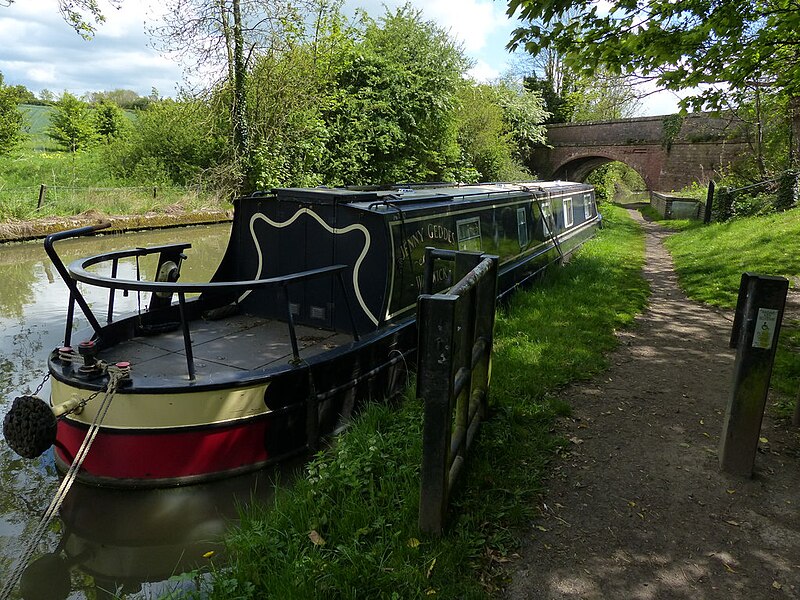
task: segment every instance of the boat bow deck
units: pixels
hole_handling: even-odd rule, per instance
[[[257,371],[286,366],[292,358],[292,348],[287,323],[253,316],[240,315],[222,320],[211,321],[199,320],[190,323],[190,328],[197,380],[201,382],[210,382],[221,376],[243,371]],[[131,363],[134,377],[161,384],[167,380],[187,382],[186,357],[182,332],[178,330],[151,336],[138,336],[101,352],[99,358],[110,363],[126,361]],[[298,325],[295,327],[301,360],[352,342],[352,335]]]

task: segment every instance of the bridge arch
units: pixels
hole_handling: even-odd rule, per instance
[[[695,181],[704,183],[748,152],[746,133],[742,123],[729,116],[720,118],[697,112],[681,119],[675,115],[626,119],[611,121],[548,125],[547,131],[547,145],[534,150],[530,167],[543,179],[584,180],[592,170],[608,162],[619,161],[629,166],[641,176],[649,190],[665,191],[681,189]],[[680,129],[674,134],[674,120],[679,119]]]
[[[585,182],[592,171],[606,164],[613,162],[621,162],[635,171],[644,180],[644,174],[636,164],[631,164],[616,157],[597,155],[588,155],[581,157],[572,159],[554,168],[552,175],[552,179],[570,181]]]

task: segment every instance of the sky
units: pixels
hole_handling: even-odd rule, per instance
[[[17,0],[9,6],[0,0],[0,70],[4,75],[6,84],[22,84],[37,94],[44,88],[58,95],[64,91],[80,96],[87,92],[118,89],[130,89],[145,97],[155,87],[162,96],[174,96],[184,82],[181,65],[155,50],[144,26],[158,17],[160,4],[152,0],[125,0],[119,9],[112,8],[105,0],[99,0],[106,17],[91,41],[83,40],[61,17],[56,0]],[[505,47],[516,24],[505,15],[506,2],[499,0],[413,0],[412,4],[422,10],[424,17],[437,23],[462,42],[466,53],[476,63],[469,74],[478,81],[489,81],[503,75],[519,59],[506,52]],[[648,97],[639,113],[643,115],[669,114],[676,110],[677,99],[672,93],[662,92]],[[355,8],[362,8],[375,18],[384,13],[384,7],[393,8],[405,3],[405,0],[372,0],[365,2],[345,0],[345,14],[352,14]]]

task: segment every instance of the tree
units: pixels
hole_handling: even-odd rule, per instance
[[[666,89],[681,90],[704,86],[701,91],[683,101],[685,107],[717,109],[723,107],[728,94],[756,81],[769,81],[772,91],[791,99],[800,97],[800,10],[795,3],[784,0],[765,0],[758,2],[743,0],[646,0],[637,4],[626,0],[614,0],[601,6],[593,0],[508,0],[508,16],[518,15],[526,24],[513,32],[510,48],[521,46],[534,55],[547,47],[564,54],[568,63],[591,73],[604,66],[613,74],[631,74],[654,81]],[[800,140],[800,115],[794,121],[796,140]]]
[[[64,20],[74,28],[76,32],[85,39],[90,39],[95,34],[95,25],[103,23],[105,20],[100,4],[97,0],[58,0],[58,6]],[[119,8],[123,0],[105,0],[107,4],[114,8]],[[0,2],[8,6],[17,0],[0,0]]]
[[[83,99],[92,104],[96,104],[105,101],[113,103],[123,109],[141,109],[146,108],[147,104],[152,100],[148,97],[143,97],[134,91],[127,89],[115,89],[110,91],[88,92],[84,95]]]
[[[13,150],[24,137],[22,129],[24,120],[22,114],[17,107],[18,103],[17,91],[14,87],[4,86],[3,81],[2,73],[0,73],[0,155],[8,154]]]
[[[559,123],[598,120],[611,120],[633,116],[639,107],[641,94],[637,91],[633,78],[623,75],[615,75],[602,65],[589,73],[583,72],[580,66],[570,61],[568,55],[552,47],[545,47],[518,63],[516,71],[523,79],[526,88],[541,93],[550,116],[547,123]],[[578,14],[568,9],[562,16],[562,21],[568,22]],[[551,32],[554,26],[536,21],[535,26]]]
[[[435,23],[423,20],[420,12],[406,5],[393,13],[387,12],[379,22],[363,16],[361,41],[353,45],[336,82],[341,94],[326,115],[331,137],[328,147],[332,149],[328,179],[340,183],[387,183],[449,179],[451,169],[460,159],[456,136],[455,111],[458,91],[464,84],[464,76],[470,64],[459,44]]]
[[[342,102],[345,94],[338,86],[338,77],[353,55],[357,32],[346,24],[338,10],[317,10],[311,28],[304,24],[287,28],[278,45],[268,52],[258,53],[248,74],[247,100],[249,133],[251,142],[250,160],[252,184],[259,189],[284,186],[313,186],[334,182],[328,177],[334,170],[333,166],[346,151],[333,145],[330,140],[331,122],[326,116],[336,113],[332,108]]]
[[[462,151],[465,164],[462,168],[459,179],[471,183],[478,181],[495,181],[513,179],[513,173],[518,171],[512,159],[513,141],[506,129],[502,109],[498,103],[495,91],[492,86],[483,84],[465,87],[459,95],[460,107],[458,114],[458,140]],[[475,170],[471,175],[468,171],[469,167]]]
[[[458,127],[458,140],[463,152],[467,168],[472,166],[477,172],[474,177],[464,176],[458,178],[463,181],[495,181],[528,179],[532,177],[525,165],[529,162],[531,150],[534,146],[545,142],[545,129],[542,124],[547,115],[543,108],[543,101],[540,95],[524,90],[521,85],[508,81],[502,81],[492,85],[474,84],[464,88],[459,94]],[[462,168],[462,173],[466,174],[467,170]]]
[[[102,100],[95,105],[95,110],[94,114],[95,122],[95,128],[98,135],[107,143],[116,138],[124,137],[128,132],[130,128],[129,122],[122,110],[116,103],[108,100]]]
[[[91,112],[89,106],[67,92],[66,91],[55,105],[55,109],[50,119],[50,125],[48,129],[48,135],[66,149],[72,153],[86,148],[96,141],[97,135],[94,126]]]
[[[52,104],[56,102],[56,97],[54,93],[50,90],[45,88],[40,91],[39,95],[39,99],[42,104],[48,105]]]
[[[230,93],[215,96],[226,101],[230,117],[232,146],[237,160],[246,162],[249,144],[246,101],[247,73],[253,57],[279,39],[286,25],[299,18],[300,12],[296,5],[305,5],[305,2],[250,0],[168,0],[165,24],[152,30],[152,34],[161,41],[161,48],[188,62],[186,68],[211,79],[205,93],[222,83],[230,87]]]
[[[583,74],[577,79],[574,90],[568,94],[568,102],[572,109],[571,121],[575,122],[599,120],[613,120],[631,117],[635,115],[640,105],[640,95],[636,90],[629,77],[611,74],[605,68],[599,68],[590,76]]]
[[[515,146],[513,155],[516,161],[523,165],[529,165],[533,148],[546,143],[546,130],[543,125],[546,121],[548,114],[544,107],[544,102],[542,96],[536,92],[532,92],[516,82],[511,80],[504,80],[494,86],[498,104],[502,107],[506,131],[511,135]]]

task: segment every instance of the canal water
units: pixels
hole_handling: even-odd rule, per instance
[[[176,576],[208,563],[224,561],[220,538],[236,514],[236,505],[253,497],[268,498],[275,472],[266,472],[216,483],[153,491],[110,490],[75,484],[44,538],[38,544],[35,558],[23,578],[26,598],[146,598],[162,596],[181,584]],[[47,258],[40,241],[0,246],[0,417],[5,415],[14,397],[34,391],[43,380],[48,352],[63,342],[68,290]],[[0,583],[4,583],[58,487],[59,481],[51,450],[36,460],[21,459],[1,440],[0,451]],[[224,252],[230,232],[230,224],[100,236],[60,241],[56,246],[66,265],[74,259],[119,249],[183,242],[192,243],[182,268],[181,281],[206,282],[212,276]],[[148,296],[117,293],[114,313],[120,315],[147,306]],[[137,267],[145,279],[152,279],[156,258],[149,262],[120,264],[120,277],[135,278]],[[95,294],[82,287],[90,304],[95,304],[103,315],[108,292]],[[46,382],[38,395],[47,400],[50,391]]]

